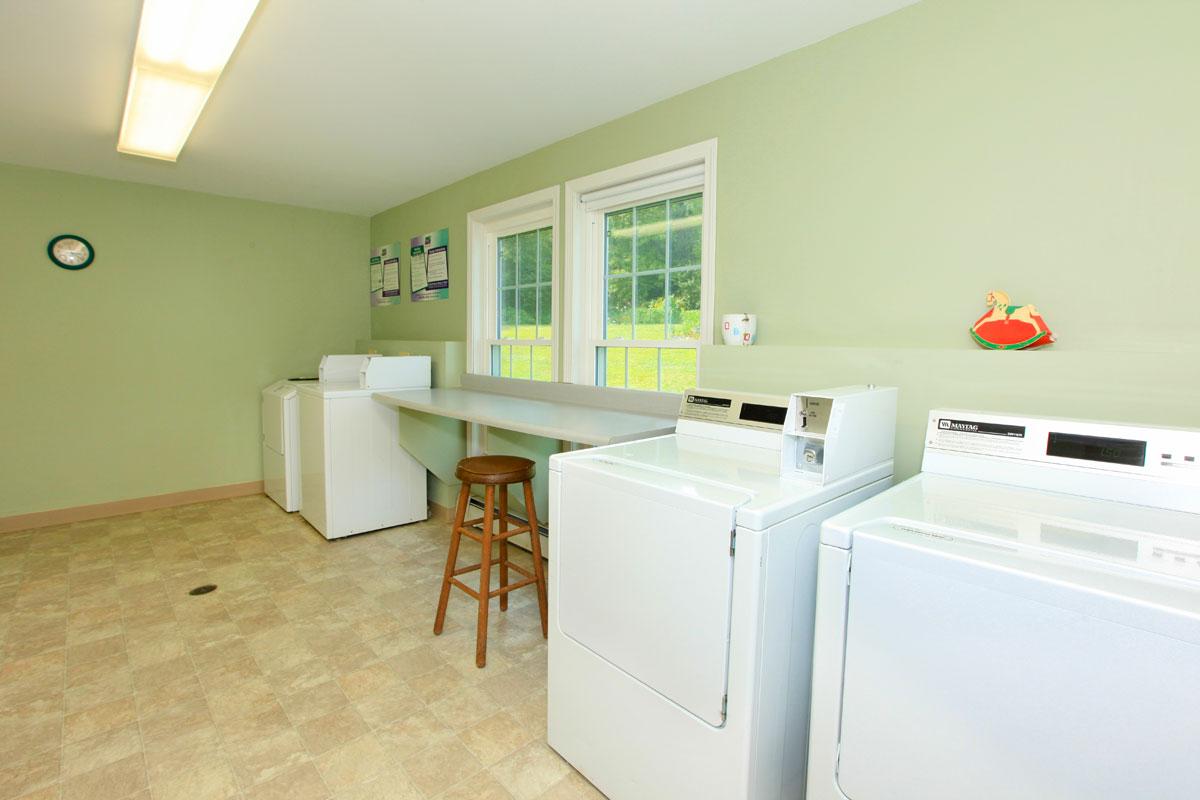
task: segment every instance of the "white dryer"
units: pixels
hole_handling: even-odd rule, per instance
[[[777,398],[695,390],[686,393],[674,435],[551,456],[550,513],[548,743],[613,800],[760,800],[798,797],[803,793],[817,543],[821,520],[890,486],[897,396],[894,389],[852,387]]]
[[[807,800],[1131,800],[1194,800],[1200,796],[1200,690],[1200,431],[937,410],[929,415],[922,474],[826,522],[821,535]]]
[[[398,389],[430,388],[431,362],[428,356],[384,357],[362,357],[361,375],[354,381],[324,381],[299,385],[301,470],[301,515],[328,540],[428,519],[426,468],[400,445],[399,417],[395,410],[371,400],[375,392]]]

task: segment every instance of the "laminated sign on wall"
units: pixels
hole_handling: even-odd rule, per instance
[[[447,299],[449,295],[448,258],[448,227],[412,238],[410,242],[410,262],[411,298],[413,302]]]
[[[390,305],[400,302],[402,295],[400,284],[400,254],[402,250],[401,243],[397,242],[372,249],[370,259],[371,302],[372,306]]]

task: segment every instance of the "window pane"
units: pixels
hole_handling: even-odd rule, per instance
[[[629,352],[628,389],[656,390],[658,386],[658,348],[631,348]]]
[[[538,276],[537,280],[541,283],[550,283],[552,279],[553,240],[551,227],[546,227],[538,230]]]
[[[536,338],[543,339],[549,339],[552,335],[552,293],[551,286],[547,284],[538,286],[537,293],[537,327]]]
[[[598,347],[597,352],[597,380],[599,385],[620,388],[625,388],[625,374],[627,349],[618,347]]]
[[[529,231],[517,235],[518,244],[517,251],[518,272],[517,276],[519,284],[531,284],[536,282],[537,276],[537,231]]]
[[[536,287],[523,287],[518,290],[518,321],[517,338],[528,339],[536,338],[537,306],[537,299],[538,293]]]
[[[532,365],[531,352],[532,347],[526,346],[512,346],[512,372],[511,377],[518,378],[527,379],[531,378],[532,374],[531,369]]]
[[[502,377],[509,377],[511,374],[511,346],[493,346],[493,374]]]
[[[606,214],[606,261],[608,274],[620,274],[632,272],[633,212],[632,208],[623,211]]]
[[[638,275],[636,282],[636,314],[634,330],[634,338],[656,340],[665,338],[665,318],[664,309],[665,275],[657,274],[655,275]]]
[[[662,382],[661,391],[679,393],[695,386],[697,375],[697,350],[690,348],[662,349]]]
[[[670,314],[668,338],[700,339],[700,299],[701,273],[699,268],[683,270],[671,270],[670,275],[670,293],[669,310]]]
[[[545,381],[550,381],[552,376],[551,367],[551,346],[536,346],[532,348],[533,353],[532,356],[533,361],[532,366],[533,373],[532,376],[534,380]]]
[[[608,279],[605,339],[627,339],[632,337],[631,317],[632,299],[632,278],[628,276],[621,276]]]
[[[506,289],[500,291],[500,306],[498,338],[516,338],[517,304],[517,289]]]
[[[672,268],[699,266],[701,261],[701,228],[702,196],[698,194],[687,197],[670,200],[669,214],[670,248],[670,264]]]
[[[663,269],[666,265],[666,215],[667,203],[662,202],[636,207],[635,212],[635,271],[640,272]]]
[[[497,239],[499,272],[499,286],[506,287],[514,285],[516,277],[516,235]]]

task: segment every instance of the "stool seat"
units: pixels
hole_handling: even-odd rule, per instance
[[[535,462],[522,457],[503,455],[485,455],[464,458],[458,462],[455,475],[461,481],[478,485],[502,485],[525,482],[531,480],[535,473]]]

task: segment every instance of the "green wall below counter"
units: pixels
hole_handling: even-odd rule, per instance
[[[0,164],[0,473],[0,517],[260,480],[260,388],[282,377],[314,375],[322,353],[351,352],[370,326],[364,258],[369,244],[366,218]],[[81,234],[95,246],[96,262],[78,273],[55,268],[46,257],[46,242],[59,232]]]

